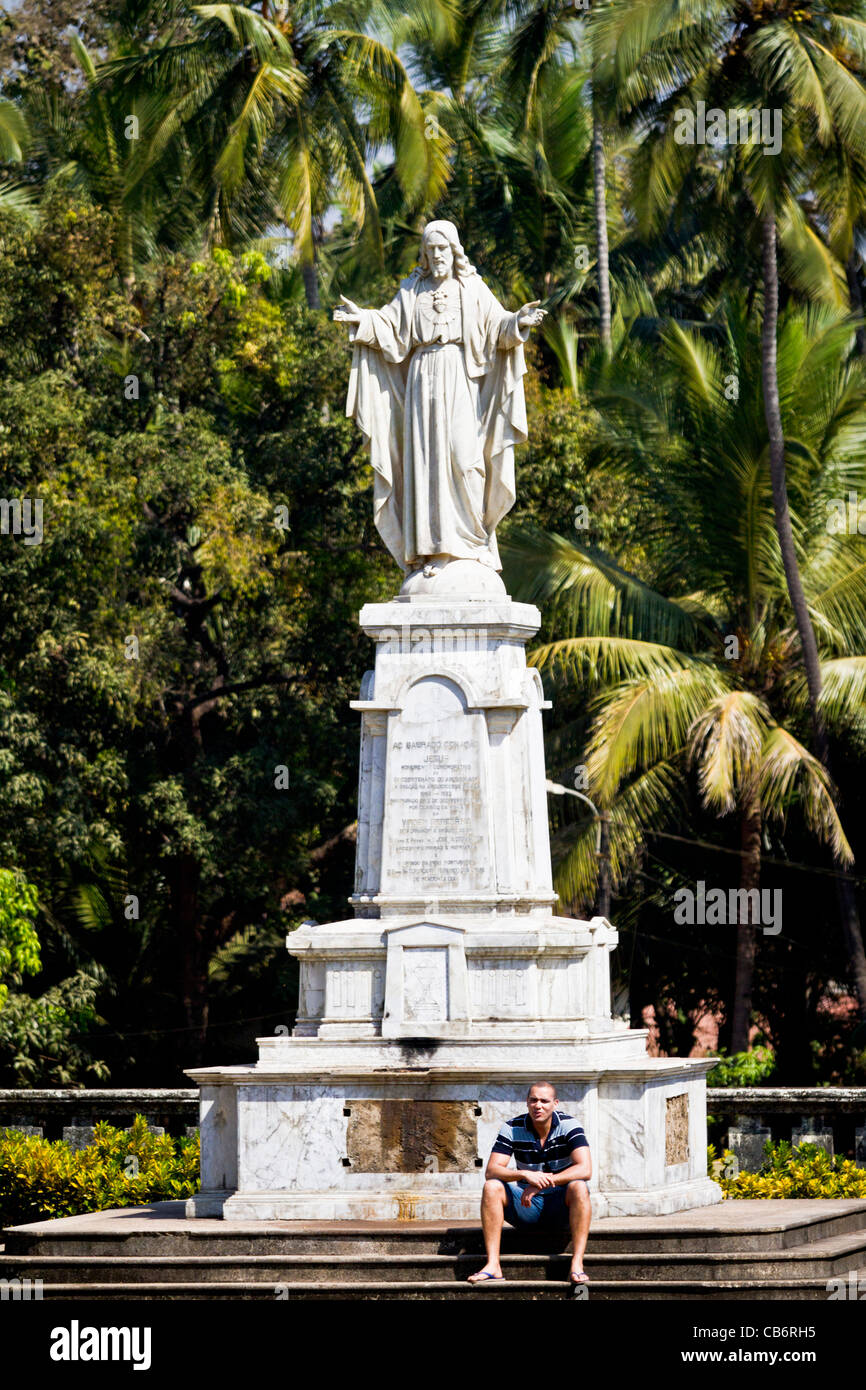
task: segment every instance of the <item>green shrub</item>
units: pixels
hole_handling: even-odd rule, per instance
[[[94,1211],[145,1204],[152,1201],[185,1198],[199,1189],[199,1137],[175,1139],[149,1133],[145,1117],[138,1115],[130,1131],[120,1130],[103,1122],[96,1125],[93,1144],[76,1152],[64,1141],[49,1141],[13,1132],[0,1136],[0,1227]]]
[[[708,1175],[719,1183],[726,1198],[742,1199],[825,1198],[866,1198],[866,1170],[846,1158],[831,1158],[823,1148],[817,1145],[805,1143],[795,1148],[785,1140],[775,1145],[769,1139],[764,1146],[765,1157],[759,1173],[750,1173],[739,1169],[733,1153],[726,1149],[718,1158],[714,1146],[708,1148]]]
[[[772,1074],[775,1066],[774,1052],[770,1047],[758,1046],[749,1051],[727,1055],[725,1049],[720,1049],[718,1062],[707,1075],[707,1085],[711,1087],[737,1087],[758,1085]]]

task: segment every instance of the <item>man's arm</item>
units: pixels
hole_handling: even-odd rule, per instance
[[[516,1180],[516,1170],[510,1166],[510,1159],[501,1153],[494,1150],[490,1155],[485,1172],[485,1179],[498,1179],[508,1183]]]
[[[506,1159],[500,1154],[494,1151],[491,1155],[485,1173],[485,1179],[498,1179],[507,1183],[512,1183],[516,1182],[527,1187],[541,1189],[553,1186],[555,1182],[555,1175],[538,1170],[527,1170],[511,1167]],[[529,1204],[527,1199],[523,1205]]]
[[[552,1175],[554,1185],[565,1185],[569,1182],[578,1179],[588,1180],[592,1174],[592,1166],[590,1150],[588,1144],[573,1150],[570,1155],[572,1161],[570,1166]]]
[[[507,1183],[515,1180],[515,1171],[512,1165],[514,1161],[513,1150],[513,1135],[510,1125],[506,1124],[502,1125],[497,1135],[489,1157],[485,1172],[485,1179],[498,1179]]]

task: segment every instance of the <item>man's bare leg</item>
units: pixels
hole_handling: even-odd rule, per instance
[[[572,1282],[579,1283],[588,1282],[588,1278],[583,1269],[583,1260],[591,1219],[591,1201],[587,1184],[584,1180],[578,1179],[568,1183],[566,1190],[566,1199],[573,1248],[570,1276]]]
[[[481,1220],[487,1258],[484,1268],[468,1278],[469,1283],[487,1282],[484,1277],[488,1275],[498,1279],[502,1277],[500,1258],[501,1235],[504,1222],[504,1214],[507,1197],[507,1191],[504,1183],[497,1179],[487,1179],[484,1184],[481,1206]]]

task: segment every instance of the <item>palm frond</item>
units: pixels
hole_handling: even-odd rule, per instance
[[[37,203],[37,194],[35,190],[18,182],[4,181],[0,183],[0,209],[11,212],[21,217],[31,225],[35,225],[39,218]]]
[[[530,660],[542,670],[567,673],[576,679],[587,679],[599,684],[609,685],[658,673],[667,674],[683,669],[688,663],[676,649],[661,644],[613,636],[579,636],[554,640],[540,645],[528,654]]]
[[[839,263],[826,243],[809,224],[798,202],[788,198],[777,221],[779,242],[790,279],[806,296],[843,308],[847,306],[847,286],[843,268]]]
[[[265,65],[273,62],[275,58],[281,58],[289,63],[294,63],[294,55],[290,42],[277,26],[268,19],[243,5],[230,3],[213,4],[192,6],[193,10],[205,20],[214,20],[226,28],[240,48],[250,47],[260,64]]]
[[[610,694],[599,698],[590,736],[587,763],[589,780],[602,805],[611,805],[619,786],[634,772],[674,758],[688,746],[691,729],[710,701],[724,693],[727,683],[723,674],[711,664],[693,658],[677,670],[624,682]]]
[[[744,787],[755,782],[762,746],[773,719],[765,704],[753,693],[742,690],[731,690],[711,700],[692,725],[689,737],[688,760],[697,766],[699,787],[705,805],[721,814],[726,814],[734,810]]]
[[[249,146],[260,151],[275,120],[275,104],[281,100],[293,106],[301,99],[307,84],[305,76],[295,69],[276,67],[264,62],[255,74],[245,95],[241,110],[231,127],[216,164],[216,172],[230,194],[237,190],[244,177]]]
[[[576,327],[563,313],[548,317],[544,322],[542,331],[546,342],[553,352],[559,365],[563,383],[575,396],[578,392],[578,347],[579,337]]]
[[[674,646],[692,648],[706,634],[699,619],[674,601],[663,597],[599,551],[581,547],[558,535],[527,526],[513,528],[503,549],[508,565],[508,575],[515,594],[527,601],[551,603],[569,623],[572,631],[579,631],[588,636],[624,635],[639,638],[651,635],[654,640]]]
[[[829,723],[840,726],[849,725],[866,726],[866,655],[852,655],[823,662],[821,666],[822,688],[819,703],[822,713]]]
[[[28,124],[22,111],[11,101],[5,98],[0,98],[0,160],[7,162],[19,162],[23,156],[23,151],[29,136]]]
[[[784,823],[792,804],[799,803],[806,823],[811,832],[830,846],[837,861],[847,865],[853,863],[854,856],[845,834],[834,803],[832,782],[825,768],[788,730],[776,725],[769,732],[762,751],[760,782],[760,796],[765,815]]]

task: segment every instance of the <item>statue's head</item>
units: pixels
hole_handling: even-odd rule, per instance
[[[454,275],[459,278],[464,278],[477,273],[469,261],[460,242],[456,226],[448,220],[435,220],[426,224],[423,230],[418,262],[422,274],[431,274],[435,269],[441,274],[441,267],[449,262],[447,269],[453,268]],[[437,263],[434,268],[433,260],[434,256]]]

